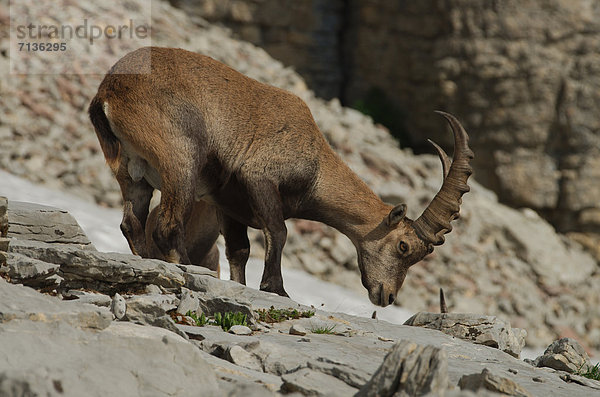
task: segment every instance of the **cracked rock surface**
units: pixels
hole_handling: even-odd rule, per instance
[[[406,321],[405,325],[417,326],[439,330],[446,334],[460,338],[470,340],[475,343],[497,348],[518,358],[523,347],[524,347],[526,331],[522,329],[512,328],[509,323],[493,316],[484,316],[466,313],[427,313],[421,312],[416,314]]]
[[[11,238],[11,244],[22,256],[33,255],[36,260],[58,266],[57,274],[65,276],[52,287],[14,285],[0,277],[0,395],[17,396],[24,392],[50,396],[117,395],[187,396],[199,393],[210,396],[264,396],[289,394],[317,396],[352,396],[359,392],[365,395],[399,395],[492,396],[490,389],[458,390],[459,380],[466,375],[479,374],[483,368],[515,385],[515,389],[532,396],[564,395],[587,397],[596,388],[593,381],[578,380],[576,376],[535,367],[494,348],[459,339],[433,329],[394,325],[378,320],[322,311],[300,305],[289,299],[255,290],[233,282],[220,280],[207,273],[153,260],[144,260],[132,255],[111,256],[90,249],[23,239],[26,235]],[[250,335],[241,335],[225,332],[220,326],[175,324],[182,298],[198,298],[198,311],[210,318],[216,310],[248,313]],[[314,312],[313,316],[273,323],[260,322],[257,309],[296,309],[302,312]],[[86,267],[85,276],[77,279],[84,290],[75,288],[63,269],[69,270],[74,267]],[[9,255],[9,265],[18,268],[24,262]],[[306,335],[295,335],[289,332],[292,327],[305,330]],[[316,329],[333,327],[331,333],[315,333]],[[178,282],[166,282],[161,270]],[[126,309],[115,310],[116,301]],[[110,272],[103,271],[110,262]],[[145,270],[154,266],[154,272]]]

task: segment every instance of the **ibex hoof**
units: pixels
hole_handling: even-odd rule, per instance
[[[290,297],[289,296],[281,284],[277,285],[269,284],[261,284],[260,289],[262,291],[268,292],[275,293],[281,296],[288,297]]]

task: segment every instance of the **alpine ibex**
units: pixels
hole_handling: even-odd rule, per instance
[[[473,157],[466,132],[453,116],[440,112],[450,124],[456,139],[452,164],[443,151],[435,145],[443,165],[444,179],[441,189],[420,217],[414,221],[406,217],[406,205],[391,206],[382,202],[367,186],[333,151],[318,128],[306,104],[295,95],[252,79],[211,58],[179,49],[148,47],[129,53],[116,63],[105,77],[90,105],[89,113],[106,159],[120,184],[126,209],[121,226],[123,232],[133,249],[142,241],[152,188],[161,189],[158,221],[152,237],[166,259],[173,262],[191,263],[185,248],[184,224],[197,200],[205,200],[219,209],[221,230],[226,242],[226,254],[231,266],[231,279],[245,284],[245,267],[249,252],[248,227],[261,229],[265,237],[265,265],[260,289],[285,295],[281,273],[281,257],[287,234],[285,219],[298,218],[320,221],[335,228],[350,238],[357,250],[362,282],[374,304],[385,306],[393,302],[410,266],[419,261],[444,241],[443,235],[452,229],[450,222],[458,216],[462,195],[469,190],[467,180],[471,173],[469,162]],[[151,74],[134,74],[143,65],[151,65]]]
[[[189,259],[191,263],[216,271],[217,275],[220,275],[219,252],[216,242],[220,232],[216,211],[215,207],[204,201],[196,201],[193,205],[190,215],[184,221],[184,244]],[[165,259],[165,258],[152,239],[152,234],[158,224],[158,207],[155,207],[149,214],[146,221],[145,234],[145,240],[147,252],[141,254],[141,256],[150,258]]]

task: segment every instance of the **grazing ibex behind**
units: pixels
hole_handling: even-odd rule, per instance
[[[189,216],[184,220],[184,244],[190,263],[207,268],[216,272],[218,277],[220,275],[219,252],[216,242],[220,232],[216,209],[211,205],[203,201],[196,201],[194,204]],[[155,207],[149,214],[146,221],[145,234],[146,252],[141,255],[145,257],[154,258],[165,260],[163,254],[153,241],[152,234],[159,223],[158,212],[159,208]]]
[[[350,237],[357,250],[362,282],[374,304],[385,306],[393,302],[410,266],[419,261],[444,241],[443,235],[451,230],[450,222],[458,216],[462,195],[469,190],[467,180],[471,173],[469,162],[473,157],[466,132],[452,115],[441,113],[449,122],[456,139],[452,163],[436,144],[443,165],[444,179],[441,189],[420,217],[414,221],[406,217],[406,205],[391,206],[382,202],[367,186],[332,150],[318,128],[306,104],[295,95],[244,76],[227,66],[208,57],[179,49],[147,47],[129,53],[115,64],[105,77],[90,105],[89,112],[106,159],[121,186],[125,207],[121,229],[133,249],[145,240],[143,232],[148,214],[148,205],[153,187],[162,191],[157,224],[151,238],[167,260],[187,264],[191,262],[185,247],[184,224],[196,201],[205,201],[217,207],[232,279],[245,284],[245,268],[249,252],[247,227],[261,229],[265,237],[265,265],[260,289],[285,295],[281,273],[281,257],[287,234],[285,219],[300,218],[324,222]],[[152,66],[150,74],[132,74],[148,63]]]

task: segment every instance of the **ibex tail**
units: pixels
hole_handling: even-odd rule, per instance
[[[98,138],[105,157],[108,164],[115,174],[119,168],[121,144],[113,132],[110,125],[103,108],[103,104],[98,97],[94,97],[89,107],[88,112]]]

